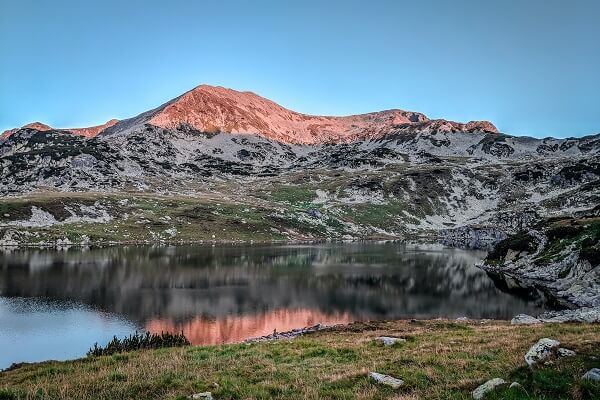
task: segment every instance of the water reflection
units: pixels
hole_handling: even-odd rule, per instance
[[[485,253],[430,246],[407,246],[396,244],[354,243],[350,244],[301,245],[142,247],[116,247],[83,251],[18,250],[0,255],[0,296],[7,298],[42,298],[78,304],[125,318],[140,329],[184,331],[195,344],[203,344],[238,341],[244,338],[318,323],[335,323],[371,319],[450,317],[467,316],[475,318],[509,318],[519,312],[535,313],[539,311],[535,304],[499,291],[485,273],[473,266]],[[0,342],[7,328],[3,324],[0,328]]]

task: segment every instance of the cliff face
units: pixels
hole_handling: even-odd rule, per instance
[[[597,209],[593,214],[585,217],[554,219],[537,224],[531,229],[519,232],[498,243],[485,260],[482,268],[502,278],[509,289],[533,288],[541,290],[564,305],[582,307],[600,307],[600,214]]]

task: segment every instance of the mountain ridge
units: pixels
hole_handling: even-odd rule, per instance
[[[411,134],[436,131],[447,132],[483,132],[498,133],[497,129],[491,122],[485,121],[455,122],[442,119],[430,119],[422,113],[395,109],[345,116],[327,116],[303,114],[286,108],[270,100],[248,91],[243,92],[218,86],[212,86],[203,84],[153,109],[124,120],[111,120],[102,125],[86,128],[61,129],[81,136],[92,137],[127,132],[147,124],[167,129],[175,129],[183,127],[206,133],[253,134],[286,143],[308,144],[327,143],[345,143],[365,139],[383,137],[393,130],[401,130]],[[53,129],[44,124],[35,123],[26,125],[22,128],[43,128],[38,130],[45,131]],[[0,139],[5,139],[18,130],[12,129],[1,134]]]

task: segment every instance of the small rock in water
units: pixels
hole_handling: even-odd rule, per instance
[[[592,368],[592,369],[585,373],[581,378],[587,380],[600,381],[600,368]]]
[[[369,376],[377,382],[391,387],[395,389],[398,388],[404,384],[404,381],[402,380],[388,375],[382,374],[375,372],[371,372],[370,371]]]
[[[483,399],[486,393],[493,391],[497,387],[506,383],[503,379],[499,378],[495,378],[490,380],[489,380],[475,389],[472,393],[473,399],[478,400]]]
[[[214,399],[211,392],[204,392],[202,393],[197,393],[192,395],[192,400],[214,400]]]
[[[406,339],[393,337],[383,336],[379,337],[377,337],[376,340],[381,342],[386,346],[390,346],[396,343],[402,342],[406,342]]]
[[[530,366],[538,362],[543,361],[550,357],[560,344],[560,342],[556,340],[547,338],[542,338],[535,344],[530,348],[524,357],[526,363]]]
[[[558,356],[561,357],[571,357],[576,355],[576,352],[572,350],[564,348],[558,348],[557,353]]]
[[[528,325],[539,324],[543,322],[536,318],[526,314],[518,314],[511,320],[511,324],[514,325]]]

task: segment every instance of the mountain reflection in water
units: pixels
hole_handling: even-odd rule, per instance
[[[228,342],[317,323],[336,323],[372,319],[458,317],[487,318],[509,318],[520,312],[535,313],[541,310],[530,301],[501,292],[484,272],[474,266],[486,253],[444,248],[440,246],[415,246],[392,243],[352,243],[346,244],[290,245],[241,245],[137,247],[116,247],[82,250],[16,250],[0,254],[0,296],[5,298],[46,299],[67,304],[78,303],[91,309],[116,315],[129,321],[140,329],[184,331],[195,344]],[[91,334],[90,345],[95,341]]]
[[[183,332],[192,344],[214,344],[240,342],[246,339],[271,334],[275,330],[282,332],[301,327],[310,326],[320,323],[328,325],[348,323],[354,321],[348,313],[332,314],[325,314],[318,311],[306,309],[282,309],[250,315],[225,316],[218,319],[209,319],[202,317],[197,317],[191,320],[180,323],[175,323],[170,320],[151,320],[145,325],[146,330],[155,333],[166,332]]]

